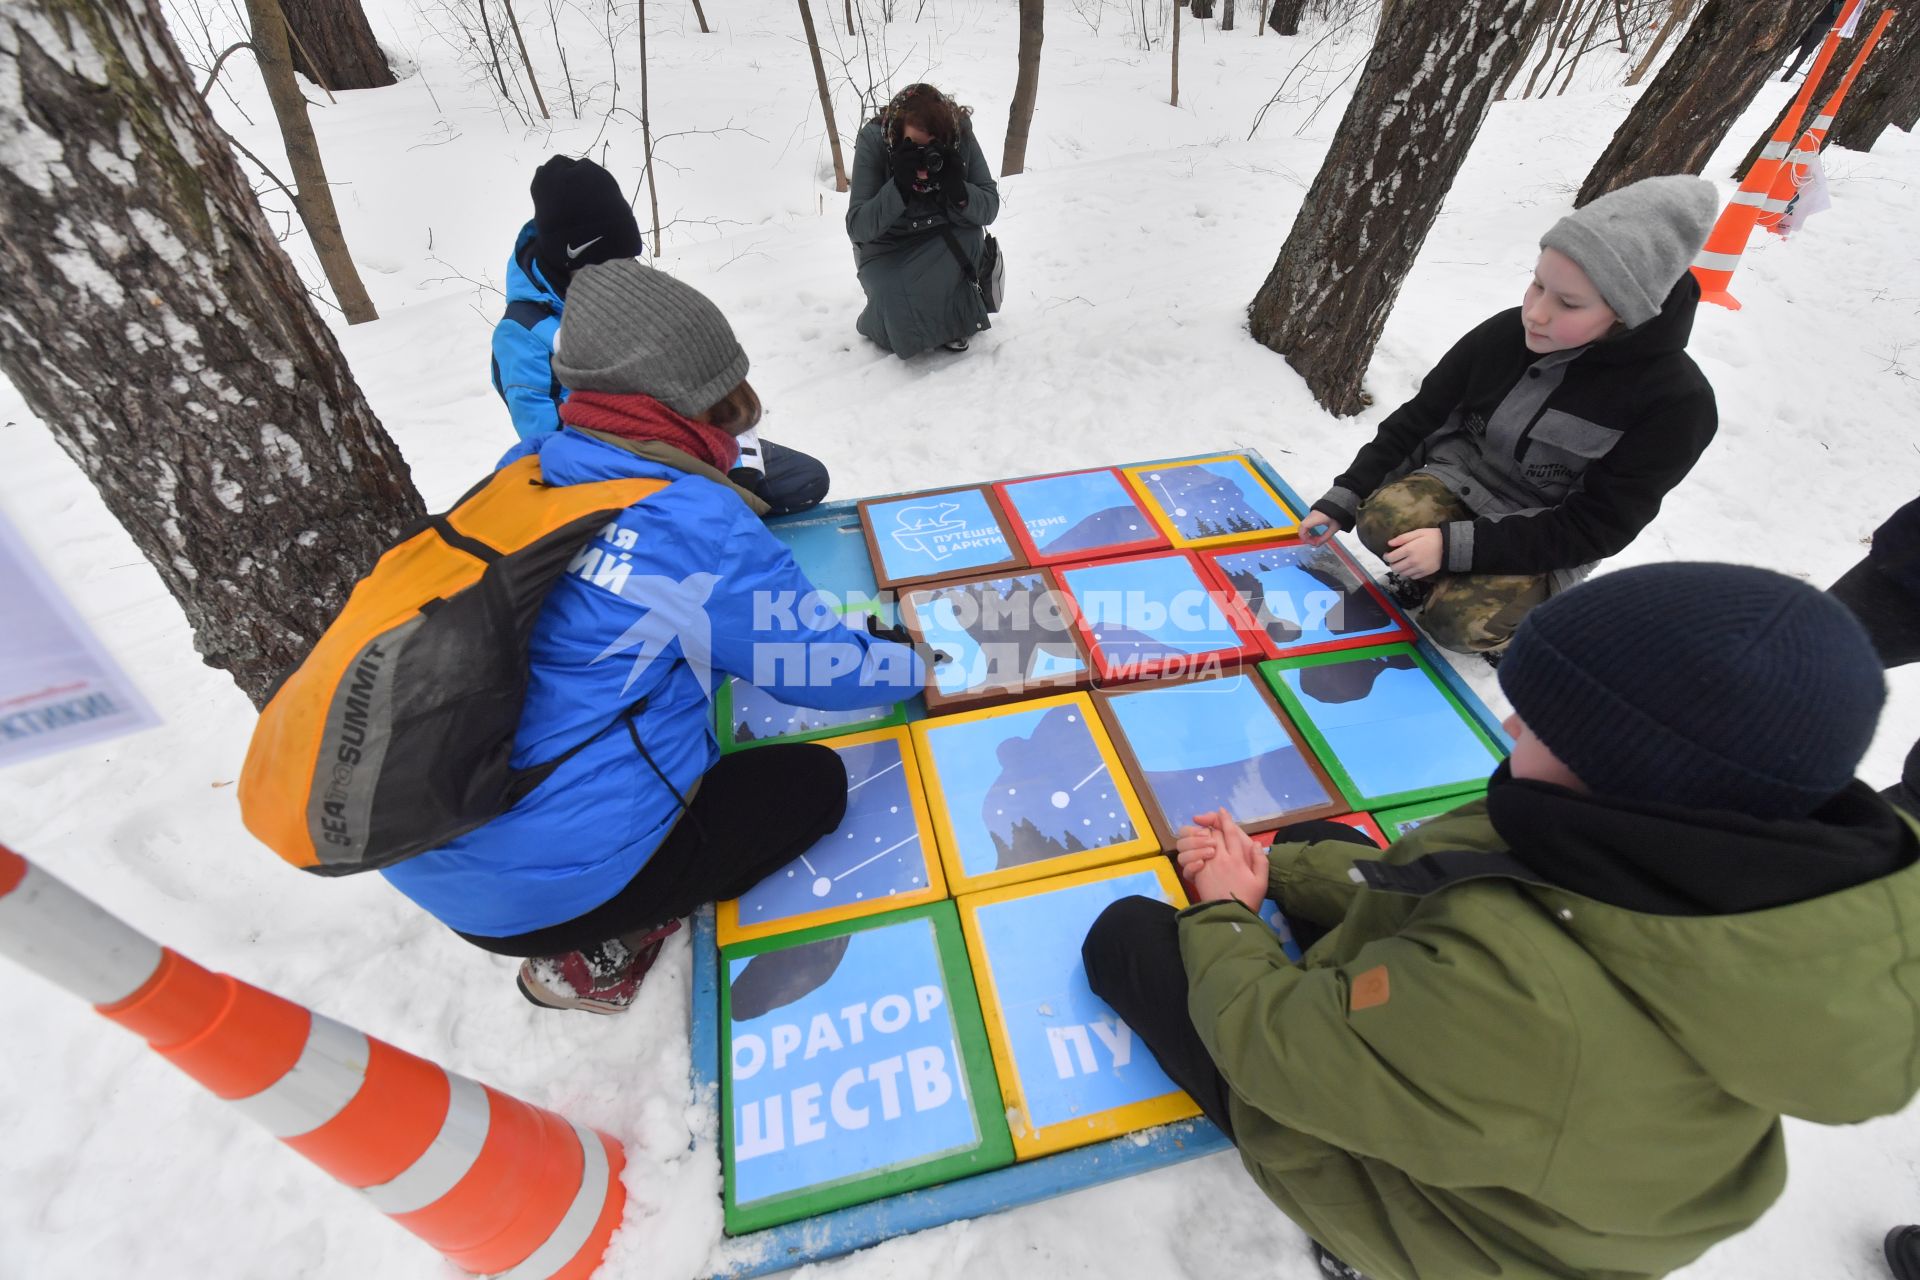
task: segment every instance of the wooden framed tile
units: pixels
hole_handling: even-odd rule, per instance
[[[1149,896],[1182,908],[1188,904],[1168,859],[1153,857],[960,897],[958,906],[1017,1159],[1026,1160],[1200,1113],[1197,1105],[1168,1078],[1129,1027],[1088,986],[1079,950],[1092,921],[1110,904],[1130,895]]]
[[[919,721],[911,725],[949,890],[958,894],[1069,872],[1158,851],[1158,843],[1103,725],[1086,693],[1071,693]]]
[[[857,506],[877,585],[888,588],[1026,567],[1026,559],[1013,529],[990,488],[977,485],[860,501]]]
[[[1091,681],[1092,668],[1073,615],[1073,603],[1046,569],[1026,569],[988,578],[951,581],[901,589],[898,602],[901,621],[912,636],[948,658],[932,667],[924,695],[929,712],[937,713],[980,707],[1031,696],[1083,687]]]
[[[1311,750],[1286,719],[1266,682],[1251,673],[1097,693],[1094,700],[1146,809],[1162,851],[1173,851],[1178,830],[1199,814],[1225,808],[1246,831],[1257,833],[1346,811],[1346,802]]]
[[[848,806],[841,824],[785,867],[780,868],[739,898],[716,905],[717,936],[722,945],[875,914],[945,898],[945,883],[917,761],[908,729],[901,727],[851,735],[822,743],[840,754],[848,775]]]

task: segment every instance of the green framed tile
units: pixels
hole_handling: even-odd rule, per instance
[[[716,691],[714,699],[714,727],[722,754],[778,742],[807,742],[907,724],[909,702],[903,701],[886,706],[845,711],[810,709],[785,702],[749,683],[729,678]],[[876,601],[868,600],[835,606],[836,614],[871,614],[884,625],[891,625],[889,611]]]
[[[876,917],[817,927],[720,949],[720,986],[723,1208],[726,1233],[737,1235],[1010,1165],[1014,1149],[955,905],[944,901]]]
[[[1259,664],[1261,672],[1354,810],[1389,809],[1480,789],[1504,755],[1500,746],[1481,726],[1412,644],[1399,644],[1272,660]]]
[[[1372,816],[1390,842],[1396,840],[1429,819],[1449,812],[1465,804],[1482,798],[1485,794],[1484,783],[1480,789],[1386,810],[1375,811]]]

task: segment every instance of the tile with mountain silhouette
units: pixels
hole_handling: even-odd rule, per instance
[[[1094,661],[1096,680],[1103,685],[1220,674],[1261,656],[1263,651],[1248,618],[1229,594],[1206,575],[1198,559],[1189,553],[1174,551],[1054,566],[1058,580],[1072,598],[1077,623]]]
[[[1420,803],[1379,810],[1374,815],[1389,840],[1396,840],[1435,818],[1451,812],[1469,803],[1484,799],[1484,783],[1478,789]]]
[[[954,904],[945,902],[725,947],[720,954],[721,1103],[724,1229],[736,1235],[1005,1166],[1014,1156]]]
[[[1481,789],[1505,753],[1410,643],[1266,661],[1259,668],[1281,700],[1288,717],[1305,736],[1352,809],[1373,811]]]
[[[1178,831],[1200,814],[1224,809],[1245,830],[1255,833],[1346,811],[1347,805],[1312,753],[1285,719],[1269,688],[1255,673],[1095,693],[1096,707],[1110,730],[1163,849],[1172,852]]]
[[[842,710],[818,709],[787,703],[753,684],[737,679],[726,680],[715,693],[715,725],[721,751],[725,753],[775,742],[809,741],[905,724],[906,703]]]
[[[1252,618],[1259,639],[1270,657],[1294,656],[1408,640],[1413,636],[1407,621],[1343,549],[1331,541],[1317,547],[1294,541],[1243,548],[1212,549],[1201,553],[1201,561],[1218,584],[1230,592]]]
[[[1160,846],[1088,695],[1073,693],[922,720],[911,726],[949,889],[956,894],[1072,871],[1157,851]]]
[[[1134,491],[1113,467],[1000,482],[994,487],[1031,564],[1098,558],[1162,548],[1169,544],[1159,526],[1142,507]]]
[[[903,625],[917,639],[944,658],[931,666],[924,694],[929,712],[959,710],[1087,685],[1092,671],[1073,618],[1071,601],[1045,569],[1032,569],[990,578],[954,581],[901,590],[898,607]]]

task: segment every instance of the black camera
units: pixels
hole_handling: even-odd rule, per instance
[[[922,147],[922,153],[919,167],[923,168],[930,177],[938,177],[942,171],[945,163],[945,157],[942,151],[931,146]]]

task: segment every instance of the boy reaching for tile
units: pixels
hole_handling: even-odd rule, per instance
[[[1527,610],[1583,578],[1597,562],[1624,549],[1655,516],[1665,495],[1687,475],[1718,429],[1713,390],[1685,350],[1701,292],[1688,269],[1704,242],[1719,207],[1713,184],[1692,176],[1665,176],[1641,180],[1600,197],[1549,228],[1521,306],[1498,313],[1464,335],[1423,380],[1416,396],[1391,414],[1300,524],[1304,540],[1315,545],[1348,528],[1389,565],[1392,593],[1440,646],[1456,651],[1485,653],[1495,663]]]
[[[1276,842],[1266,856],[1225,814],[1204,815],[1182,833],[1177,854],[1197,899],[1185,912],[1141,897],[1118,901],[1091,928],[1082,951],[1089,982],[1236,1144],[1259,1187],[1312,1238],[1329,1275],[1395,1280],[1481,1275],[1513,1280],[1661,1277],[1754,1223],[1785,1186],[1784,1116],[1843,1124],[1900,1111],[1913,1096],[1920,1060],[1920,825],[1855,778],[1885,695],[1870,641],[1843,607],[1808,585],[1764,569],[1666,563],[1610,573],[1541,605],[1520,625],[1500,673],[1516,746],[1481,798],[1428,821],[1384,851],[1342,841]],[[1331,930],[1294,966],[1255,911],[1271,895],[1291,918]]]

